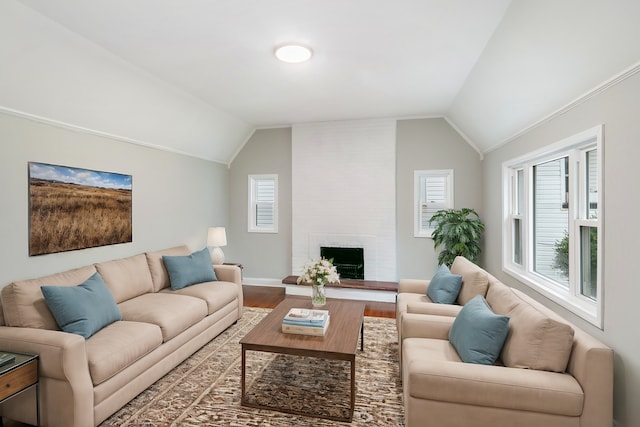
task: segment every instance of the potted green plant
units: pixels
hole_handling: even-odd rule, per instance
[[[479,255],[481,251],[480,244],[481,235],[485,227],[478,214],[474,209],[468,208],[463,208],[459,210],[453,209],[438,210],[430,219],[430,224],[435,226],[432,236],[434,243],[434,250],[443,245],[444,247],[438,256],[438,265],[445,264],[450,267],[456,256],[462,256],[475,263],[477,263]]]

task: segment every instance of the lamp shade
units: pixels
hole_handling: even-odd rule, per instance
[[[213,247],[221,247],[227,245],[226,232],[224,227],[212,227],[208,229],[208,234],[207,245]]]

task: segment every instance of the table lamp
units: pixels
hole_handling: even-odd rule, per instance
[[[225,227],[210,227],[208,230],[208,234],[207,245],[210,249],[211,255],[211,260],[213,265],[220,265],[224,263],[224,254],[220,247],[228,245],[227,244]]]

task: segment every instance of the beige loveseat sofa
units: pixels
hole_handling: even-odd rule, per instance
[[[494,365],[464,363],[449,339],[449,332],[462,307],[458,305],[445,306],[431,302],[425,295],[429,282],[416,280],[400,281],[398,298],[399,342],[402,348],[401,364],[406,427],[490,426],[549,427],[561,426],[610,427],[613,421],[613,351],[605,345],[518,290],[508,287],[477,266],[459,256],[450,270],[462,275],[462,290],[467,294],[483,294],[493,313],[509,316],[509,331],[498,360]]]
[[[0,318],[0,341],[2,350],[39,354],[41,424],[45,427],[87,427],[96,426],[240,318],[243,310],[243,298],[240,269],[235,266],[215,266],[217,281],[195,284],[175,291],[170,288],[170,279],[161,257],[191,255],[186,245],[87,266],[41,278],[14,282],[2,288]],[[40,289],[41,285],[72,286],[81,284],[97,272],[101,276],[121,312],[122,320],[110,324],[85,340],[84,336],[60,331]],[[36,425],[35,392],[28,392],[6,402],[0,407],[1,414],[11,419]]]

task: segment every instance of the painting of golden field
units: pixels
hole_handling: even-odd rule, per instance
[[[132,180],[130,175],[126,175],[39,163],[29,162],[29,255],[32,256],[128,242],[132,242]]]

